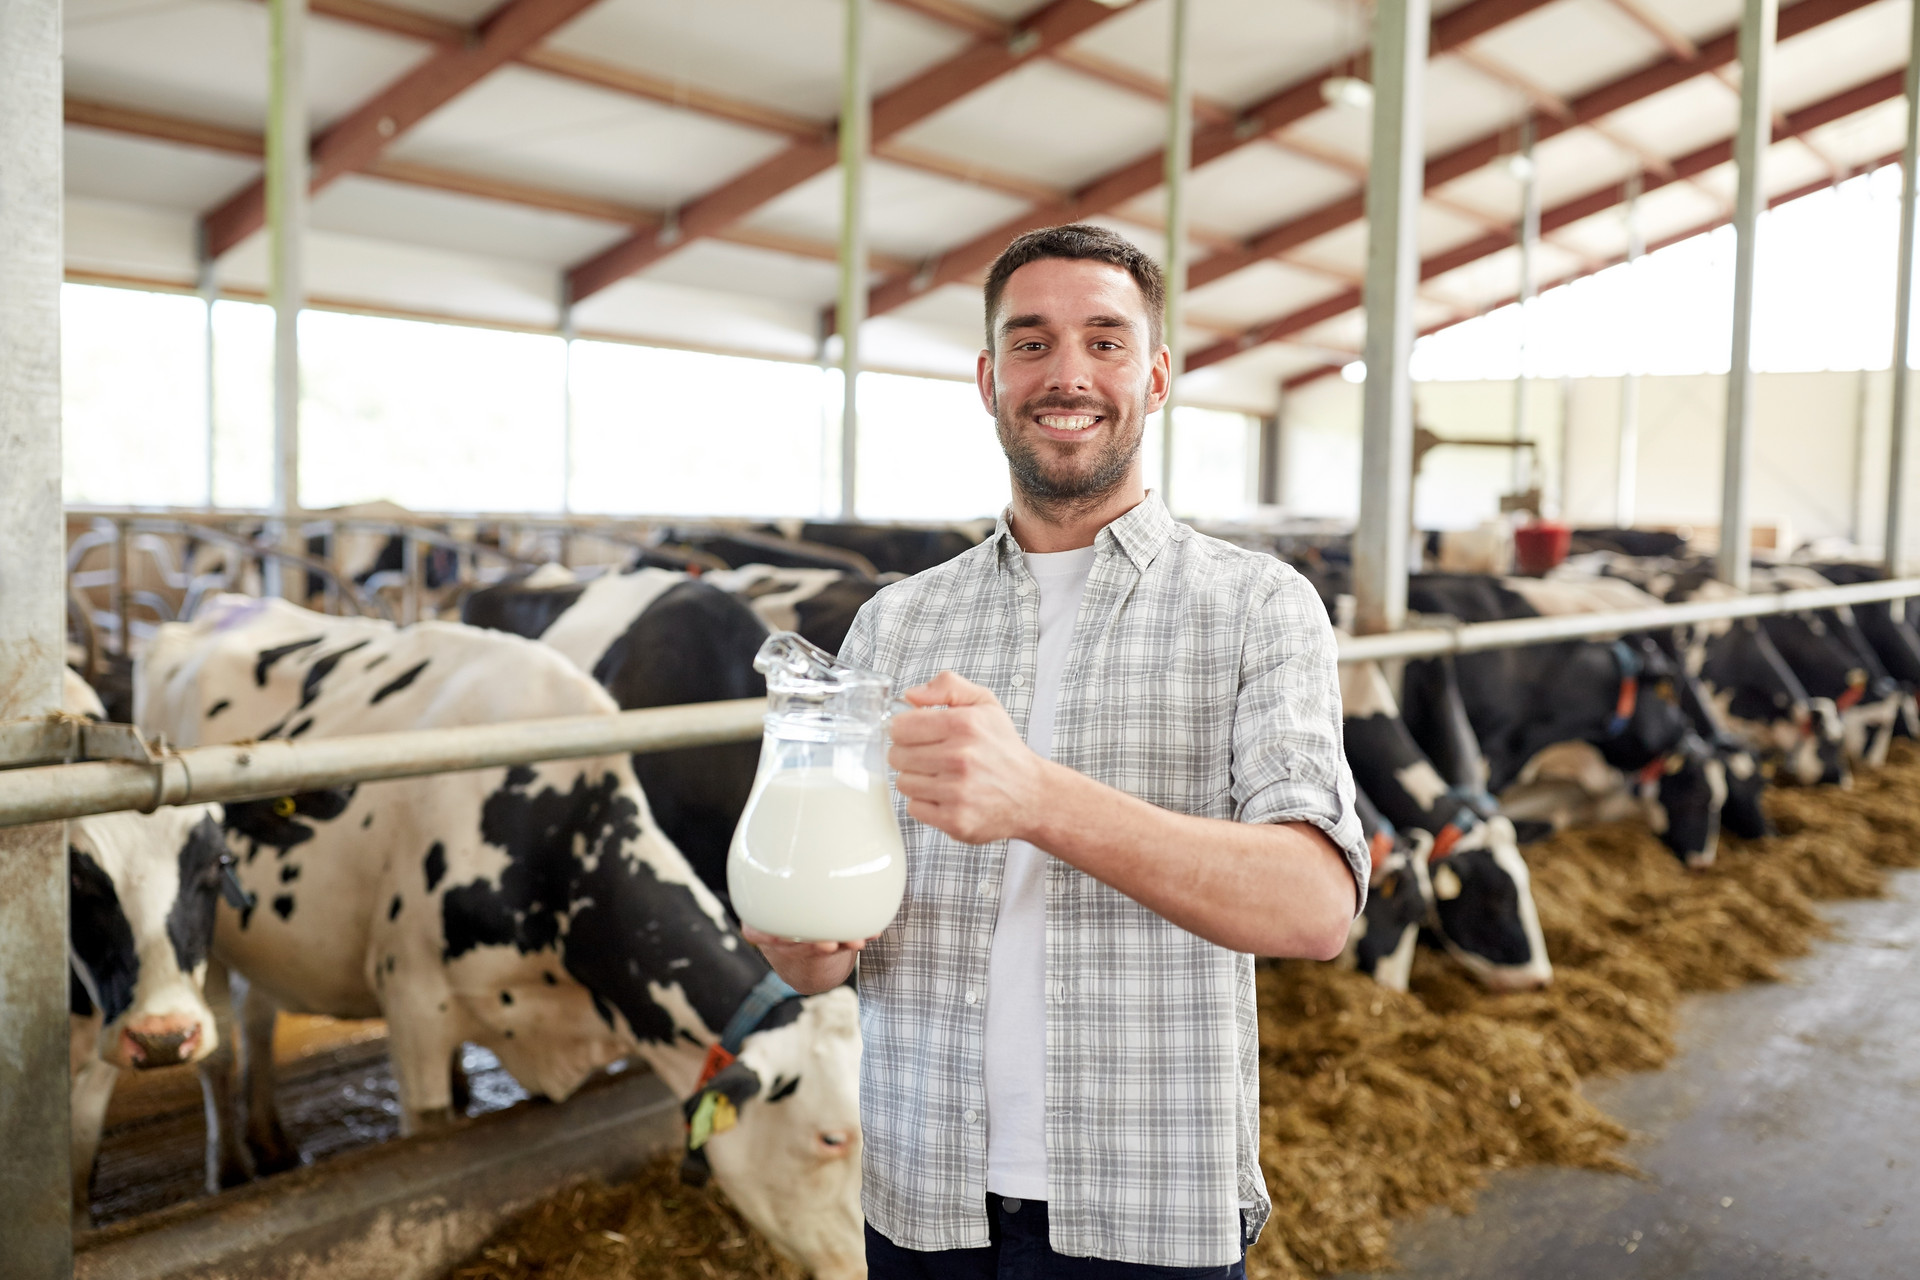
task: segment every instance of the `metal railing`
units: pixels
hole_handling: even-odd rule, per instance
[[[263,798],[354,783],[615,753],[648,752],[752,740],[761,729],[762,699],[748,699],[579,717],[297,741],[280,740],[202,747],[163,753],[150,760],[118,759],[0,770],[0,827],[171,804]],[[1500,621],[1342,639],[1341,663],[1469,652],[1604,636],[1696,623],[1920,597],[1920,577],[1636,610]]]

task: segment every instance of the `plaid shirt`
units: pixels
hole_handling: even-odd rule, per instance
[[[1061,1254],[1176,1267],[1217,1266],[1238,1260],[1271,1211],[1259,1162],[1257,1030],[1252,959],[1202,940],[1056,858],[1047,865],[1047,1144],[1051,1244]],[[1343,751],[1334,634],[1315,592],[1281,561],[1195,533],[1152,496],[1100,532],[1060,692],[1052,758],[1101,782],[1178,813],[1253,823],[1312,822],[1344,852],[1364,895],[1368,864]],[[918,1251],[988,1245],[983,1034],[989,956],[1007,844],[964,845],[906,816],[898,795],[909,877],[900,914],[858,960],[863,1036],[864,1214],[882,1235]],[[848,660],[891,674],[903,689],[949,669],[992,690],[1024,737],[1034,696],[1039,591],[1003,518],[991,538],[959,558],[884,589],[857,616],[842,651]]]

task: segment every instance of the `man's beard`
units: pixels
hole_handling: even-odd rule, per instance
[[[1072,396],[1049,393],[1024,403],[1011,416],[1003,409],[996,413],[996,432],[1008,460],[1014,489],[1040,514],[1052,520],[1092,510],[1123,485],[1143,442],[1146,416],[1144,399],[1124,416],[1117,405],[1093,396]],[[1058,463],[1051,469],[1033,440],[1019,429],[1040,413],[1099,414],[1105,421],[1104,439],[1090,465],[1080,468]]]

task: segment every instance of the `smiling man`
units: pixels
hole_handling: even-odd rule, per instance
[[[900,914],[877,939],[796,944],[749,932],[792,986],[810,993],[844,982],[857,960],[863,1032],[864,1201],[871,1277],[1235,1277],[1270,1208],[1259,1164],[1257,1038],[1252,955],[1334,957],[1364,897],[1367,861],[1342,748],[1334,634],[1313,589],[1282,562],[1195,533],[1145,490],[1140,449],[1148,415],[1164,406],[1170,383],[1160,269],[1127,240],[1096,226],[1058,226],[1015,239],[989,272],[978,386],[1009,462],[1013,500],[993,535],[966,555],[880,591],[855,620],[842,656],[894,675],[918,708],[895,717],[890,758],[907,816],[908,886]]]

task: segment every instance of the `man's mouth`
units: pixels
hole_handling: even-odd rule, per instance
[[[1046,413],[1036,415],[1036,421],[1042,426],[1056,431],[1071,432],[1085,431],[1101,421],[1101,415],[1082,414]]]

